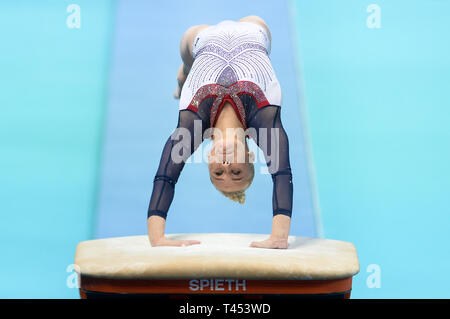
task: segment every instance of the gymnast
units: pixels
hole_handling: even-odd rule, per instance
[[[186,246],[201,243],[194,240],[173,240],[164,236],[167,213],[174,196],[174,189],[185,162],[205,139],[212,139],[212,146],[208,156],[208,166],[211,182],[217,190],[230,199],[242,204],[245,200],[245,190],[251,185],[254,175],[254,163],[255,155],[248,149],[247,138],[252,138],[263,152],[268,169],[273,181],[272,209],[273,213],[273,221],[271,235],[265,240],[251,243],[249,247],[284,249],[288,248],[288,239],[292,210],[293,185],[289,157],[289,142],[281,121],[280,114],[282,98],[281,89],[269,57],[271,49],[271,33],[264,20],[257,16],[248,16],[236,21],[226,20],[214,25],[199,25],[191,27],[185,32],[181,40],[180,47],[182,62],[177,75],[178,84],[173,96],[179,100],[179,111],[177,127],[165,144],[154,180],[148,211],[147,227],[151,246]]]

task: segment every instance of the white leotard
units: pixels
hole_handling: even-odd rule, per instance
[[[223,94],[228,94],[225,88],[233,88],[235,94],[258,91],[260,100],[264,100],[265,104],[269,104],[281,106],[282,100],[281,89],[270,60],[271,44],[266,31],[263,27],[251,22],[240,22],[225,20],[216,25],[208,27],[199,32],[194,41],[193,52],[194,62],[182,88],[179,106],[180,110],[188,108],[195,108],[199,102],[199,96],[204,97],[212,93],[206,93],[205,85],[209,88],[209,92],[216,87],[225,90]],[[199,93],[202,87],[204,93]],[[253,86],[251,90],[248,85]]]

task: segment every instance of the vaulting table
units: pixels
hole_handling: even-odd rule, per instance
[[[196,296],[229,295],[235,297],[265,299],[276,297],[302,298],[304,297],[349,298],[352,286],[352,277],[360,271],[355,245],[347,242],[325,239],[290,236],[288,249],[266,249],[249,247],[251,242],[267,239],[268,235],[227,233],[205,233],[203,234],[170,234],[165,236],[174,239],[193,239],[200,240],[202,244],[183,247],[151,247],[147,236],[137,236],[110,238],[85,241],[78,244],[76,249],[75,262],[79,277],[80,296],[84,298],[133,297],[144,297],[165,299],[182,298],[192,298]]]

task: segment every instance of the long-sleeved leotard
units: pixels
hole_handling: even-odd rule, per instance
[[[287,135],[282,125],[280,116],[281,106],[269,105],[259,108],[251,96],[244,94],[239,97],[245,108],[246,125],[251,136],[264,153],[270,174],[273,180],[273,215],[282,214],[290,217],[292,213],[293,184],[289,158],[289,144]],[[189,110],[180,110],[176,133],[180,129],[189,131],[190,139],[185,141],[173,139],[178,134],[173,134],[168,139],[164,147],[157,172],[154,181],[154,185],[148,209],[148,217],[157,215],[165,219],[174,196],[175,186],[187,159],[198,147],[203,141],[203,135],[206,129],[210,127],[210,108],[215,98],[211,97],[203,100],[196,112]],[[194,126],[197,119],[197,127],[201,121],[201,137],[194,136]],[[171,155],[174,148],[182,158],[175,161]],[[200,131],[195,133],[199,135]]]

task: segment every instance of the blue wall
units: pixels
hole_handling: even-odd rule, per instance
[[[297,49],[302,71],[322,216],[325,237],[353,242],[358,250],[362,270],[355,280],[353,297],[380,298],[449,298],[450,268],[449,240],[450,218],[450,110],[450,44],[448,40],[450,3],[446,1],[376,1],[381,9],[381,29],[369,29],[366,25],[368,1],[318,1],[291,1],[297,35]],[[370,274],[366,270],[370,264],[378,264],[381,270],[381,288],[368,288],[366,280]]]
[[[70,29],[66,26],[67,6],[73,1],[4,1],[0,2],[0,237],[1,260],[0,265],[0,298],[55,298],[78,297],[78,290],[67,288],[66,280],[70,274],[65,271],[73,262],[75,246],[80,241],[92,238],[101,137],[106,91],[109,50],[113,8],[111,1],[77,1],[82,11],[81,29]]]

